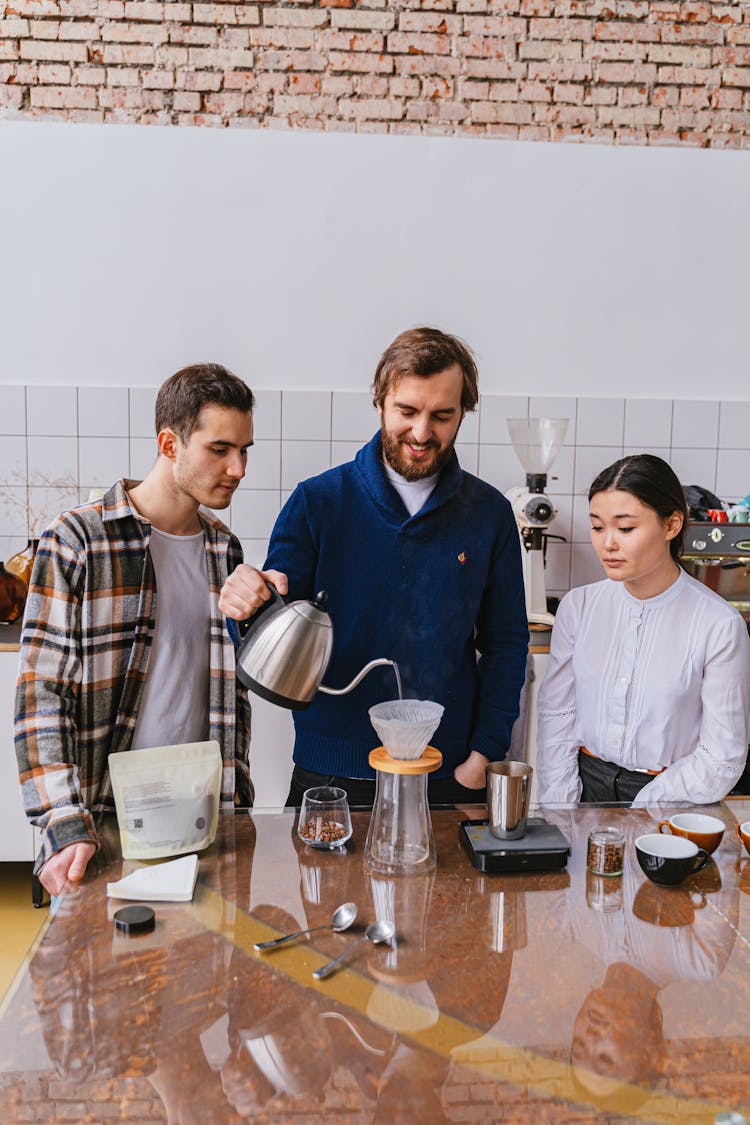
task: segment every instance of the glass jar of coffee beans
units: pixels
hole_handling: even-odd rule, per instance
[[[587,865],[588,870],[598,875],[613,876],[618,876],[622,874],[624,861],[625,841],[624,833],[618,828],[608,826],[594,829],[588,834]]]

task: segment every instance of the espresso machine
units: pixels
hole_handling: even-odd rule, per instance
[[[687,525],[681,562],[686,572],[723,598],[741,613],[750,633],[750,524],[691,521]],[[733,789],[731,794],[750,795],[750,755],[743,774]]]
[[[567,431],[568,419],[538,418],[508,418],[507,423],[515,451],[526,474],[526,485],[510,489],[506,494],[513,507],[523,548],[523,567],[527,615],[529,624],[544,627],[551,627],[554,620],[547,607],[544,567],[547,539],[559,536],[551,536],[547,528],[558,513],[550,497],[545,494],[548,473],[559,452]]]
[[[682,560],[682,564],[686,572],[707,586],[735,607],[742,615],[750,629],[750,524],[730,523],[713,523],[692,521],[687,524]]]

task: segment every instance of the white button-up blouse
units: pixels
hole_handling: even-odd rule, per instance
[[[750,731],[750,639],[742,615],[716,594],[682,571],[671,587],[653,599],[639,600],[627,592],[624,583],[606,580],[571,590],[560,603],[553,630],[548,671],[540,691],[537,770],[539,800],[549,803],[576,803],[582,790],[576,758],[582,745],[599,758],[632,770],[664,770],[640,792],[633,805],[664,803],[710,803],[724,797],[741,775],[746,758]]]

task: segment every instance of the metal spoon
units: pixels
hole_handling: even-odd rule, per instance
[[[340,962],[351,953],[353,949],[363,941],[369,941],[375,944],[391,941],[395,935],[395,925],[390,921],[383,920],[372,923],[366,928],[364,936],[360,938],[338,956],[312,973],[313,978],[319,980],[327,978],[335,969]]]
[[[339,906],[332,914],[330,924],[322,925],[299,931],[271,940],[254,944],[254,951],[268,951],[279,947],[301,936],[321,930],[331,929],[335,932],[340,932],[349,928],[356,919],[358,911],[357,905],[351,901]]]

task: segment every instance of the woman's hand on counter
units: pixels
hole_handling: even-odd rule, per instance
[[[39,877],[41,883],[50,895],[59,895],[64,889],[67,883],[76,883],[82,880],[87,866],[90,860],[95,853],[96,847],[93,843],[77,842],[66,846],[47,860],[40,870]]]
[[[486,768],[490,759],[480,753],[472,750],[467,759],[456,767],[454,774],[455,780],[465,787],[472,789],[484,789],[486,784]]]
[[[245,620],[258,610],[262,604],[270,599],[271,594],[268,588],[269,582],[282,596],[288,592],[287,575],[274,570],[262,571],[243,563],[238,566],[225,582],[219,596],[219,608],[225,616],[240,621]]]

